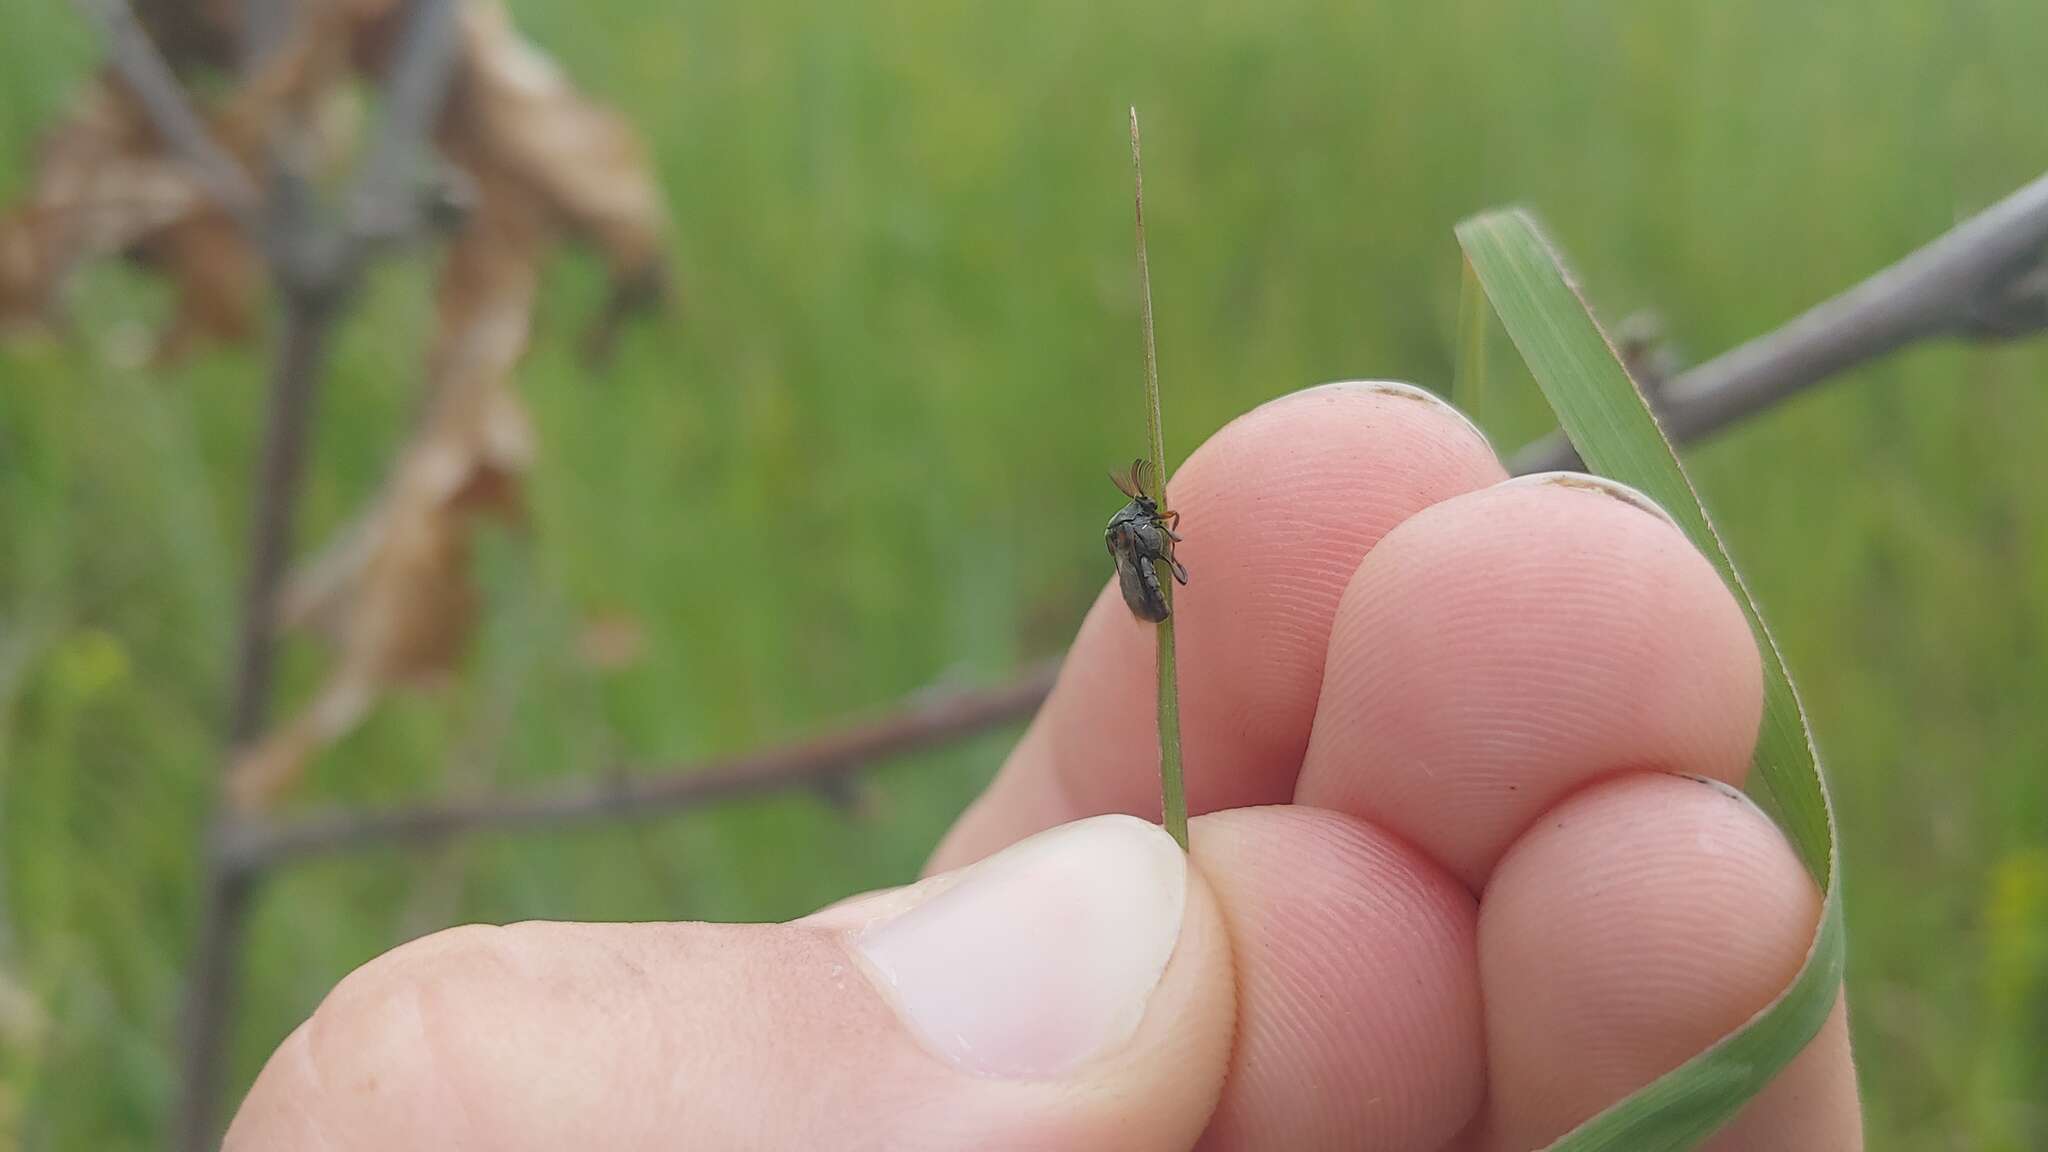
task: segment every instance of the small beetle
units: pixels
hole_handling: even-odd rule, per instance
[[[1141,620],[1158,623],[1171,614],[1161,584],[1157,566],[1163,562],[1180,584],[1187,584],[1187,569],[1174,557],[1174,544],[1182,539],[1173,529],[1179,518],[1178,511],[1161,515],[1156,502],[1147,493],[1153,473],[1150,461],[1134,460],[1127,475],[1111,474],[1112,481],[1131,501],[1108,522],[1105,532],[1106,547],[1114,559],[1122,595],[1133,614]]]

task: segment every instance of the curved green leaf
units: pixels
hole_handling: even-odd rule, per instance
[[[1837,998],[1844,961],[1844,935],[1832,808],[1803,708],[1773,639],[1656,419],[1532,216],[1512,208],[1484,214],[1458,225],[1457,236],[1491,303],[1588,469],[1639,488],[1666,509],[1721,573],[1746,613],[1763,656],[1766,702],[1751,778],[1825,895],[1813,945],[1792,984],[1739,1030],[1551,1144],[1551,1152],[1588,1152],[1611,1149],[1650,1152],[1691,1149],[1737,1113],[1817,1033]]]

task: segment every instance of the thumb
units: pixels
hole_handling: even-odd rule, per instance
[[[1233,978],[1224,926],[1209,888],[1162,830],[1128,816],[1103,816],[1052,829],[971,866],[780,926],[530,924],[456,929],[399,948],[348,977],[270,1059],[227,1136],[229,1149],[411,1149],[938,1148],[1185,1149],[1197,1139],[1221,1091],[1233,1028]]]

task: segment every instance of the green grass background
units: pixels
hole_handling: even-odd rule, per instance
[[[2029,0],[1660,3],[1239,3],[835,4],[521,1],[522,25],[588,88],[625,108],[652,142],[677,222],[687,315],[633,332],[607,375],[581,371],[573,338],[603,292],[587,260],[557,267],[521,383],[542,435],[532,532],[488,537],[480,566],[489,606],[466,676],[445,693],[394,700],[315,770],[314,800],[383,803],[457,786],[525,787],[608,763],[742,750],[942,680],[988,680],[1061,645],[1107,572],[1096,533],[1117,499],[1102,474],[1143,439],[1123,107],[1142,107],[1169,451],[1176,459],[1246,406],[1330,378],[1389,375],[1447,388],[1456,346],[1457,218],[1507,199],[1540,209],[1608,318],[1653,304],[1696,359],[1784,321],[2048,167],[2048,8]],[[1925,348],[1873,365],[1689,454],[1697,479],[1802,683],[1842,810],[1855,1033],[1872,1149],[2034,1149],[2048,1133],[2048,451],[2048,343]],[[157,376],[117,366],[122,329],[165,308],[160,289],[112,268],[78,284],[78,331],[62,341],[0,348],[0,963],[46,1007],[48,1029],[0,1043],[0,1147],[126,1149],[157,1144],[175,1097],[175,1003],[195,905],[194,848],[216,772],[262,368],[256,356],[222,352]],[[1003,734],[877,770],[856,816],[805,794],[624,828],[487,838],[436,854],[381,853],[294,870],[260,895],[232,1073],[238,1087],[336,979],[399,940],[454,922],[535,917],[733,919],[792,915],[857,888],[903,880],[1005,752]],[[301,545],[311,547],[373,493],[419,384],[426,278],[412,266],[385,273],[347,329],[321,409]],[[94,58],[90,36],[54,2],[16,11],[0,44],[0,191],[18,190],[32,140]],[[598,675],[569,658],[581,619],[627,613],[647,631],[642,664]],[[1545,430],[1540,405],[1497,344],[1483,419],[1505,448]],[[298,641],[286,661],[292,700],[316,681],[321,653]]]

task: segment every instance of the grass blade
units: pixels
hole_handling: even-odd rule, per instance
[[[1450,398],[1453,404],[1480,426],[1485,427],[1484,405],[1487,379],[1486,348],[1488,315],[1486,298],[1471,262],[1463,261],[1457,317],[1456,356]]]
[[[1188,847],[1187,812],[1182,766],[1178,703],[1174,618],[1172,614],[1173,579],[1161,578],[1160,585],[1169,613],[1156,626],[1157,707],[1162,795],[1162,824],[1184,850]],[[1144,227],[1141,145],[1137,112],[1133,105],[1128,116],[1134,175],[1135,241],[1140,288],[1149,443],[1157,491],[1152,494],[1162,515],[1169,513],[1167,494],[1168,467],[1165,455],[1147,248]]]
[[[1621,1149],[1643,1152],[1691,1149],[1729,1119],[1817,1034],[1837,998],[1844,960],[1844,935],[1832,808],[1805,715],[1776,645],[1657,421],[1533,218],[1519,209],[1481,214],[1457,227],[1458,238],[1494,309],[1588,469],[1646,492],[1668,511],[1722,574],[1748,618],[1763,657],[1766,701],[1751,778],[1825,895],[1813,945],[1792,984],[1739,1030],[1551,1144],[1551,1152]]]

